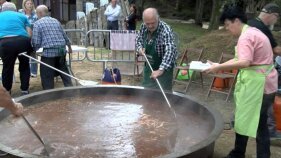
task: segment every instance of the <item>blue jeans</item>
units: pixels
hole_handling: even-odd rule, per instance
[[[270,158],[270,145],[269,132],[267,124],[267,118],[268,118],[267,114],[268,108],[272,105],[274,101],[275,93],[271,94],[264,94],[260,113],[260,118],[258,128],[257,130],[256,143],[257,158]],[[232,158],[245,158],[246,147],[247,147],[248,136],[241,135],[237,133],[236,132],[235,146],[233,150],[229,153],[229,157]]]
[[[30,73],[36,75],[37,75],[38,65],[36,61],[31,59],[30,60]],[[36,56],[36,58],[37,58],[37,57]]]

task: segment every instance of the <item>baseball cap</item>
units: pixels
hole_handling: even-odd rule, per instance
[[[268,3],[270,4],[265,5],[262,10],[262,12],[269,13],[269,14],[273,13],[277,13],[280,14],[280,8],[277,4],[273,3]]]

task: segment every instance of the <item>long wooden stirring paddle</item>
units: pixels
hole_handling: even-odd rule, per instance
[[[158,79],[156,77],[156,81],[165,99],[171,111],[173,111],[175,117],[176,119],[176,114],[174,109],[172,108],[170,103],[161,85]],[[145,53],[143,53],[143,57],[144,56],[146,61],[150,68],[151,72],[153,72],[153,69]],[[144,50],[145,52],[145,49]]]

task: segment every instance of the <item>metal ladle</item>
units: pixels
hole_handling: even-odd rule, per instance
[[[82,80],[75,77],[60,70],[45,63],[39,60],[28,55],[24,52],[25,53],[21,53],[18,55],[22,55],[28,58],[32,59],[37,62],[50,68],[63,74],[76,80],[83,86],[93,86],[98,84],[98,82],[87,80]]]
[[[32,132],[42,144],[44,147],[44,149],[43,154],[49,156],[50,156],[50,153],[55,149],[53,148],[52,148],[48,142],[44,141],[43,140],[40,136],[32,126],[29,122],[24,115],[21,115],[21,116],[29,128]]]
[[[23,114],[19,115],[22,117],[24,121],[32,132],[41,143],[44,147],[43,155],[51,156],[50,155],[50,153],[55,149],[51,147],[48,142],[44,141],[43,140],[38,133],[32,126]],[[15,100],[13,99],[12,100],[15,104]]]

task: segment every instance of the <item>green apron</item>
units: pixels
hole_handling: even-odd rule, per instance
[[[243,135],[252,137],[256,137],[260,117],[260,113],[262,102],[266,77],[272,70],[274,67],[273,63],[272,65],[265,65],[253,66],[246,68],[240,69],[237,78],[234,94],[234,98],[236,106],[235,113],[235,121],[234,128],[236,133]],[[265,73],[256,71],[262,69],[266,69]],[[244,25],[242,33],[246,30],[248,26]],[[237,56],[237,51],[235,48],[235,56]]]
[[[159,67],[162,62],[162,58],[159,57],[157,52],[156,51],[156,40],[158,33],[158,31],[154,31],[156,32],[153,32],[150,39],[147,38],[148,33],[147,31],[144,35],[144,46],[146,55],[154,71],[159,69]],[[173,71],[173,67],[168,69],[163,71],[165,72],[160,76],[159,75],[158,79],[161,85],[164,90],[172,90]],[[144,87],[151,88],[155,88],[155,89],[159,88],[157,83],[156,80],[150,78],[152,72],[151,71],[148,64],[146,63],[145,62],[142,85]]]

